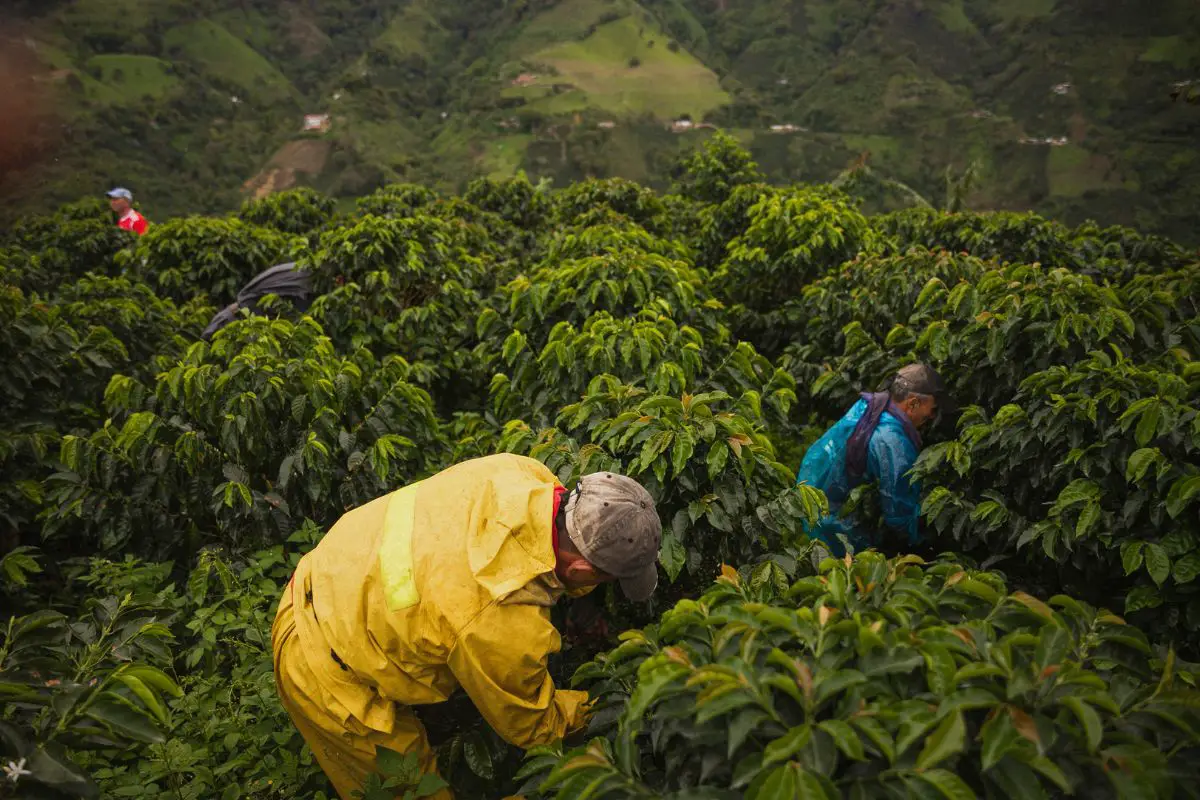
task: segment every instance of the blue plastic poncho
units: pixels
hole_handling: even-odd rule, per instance
[[[860,484],[873,481],[878,483],[880,500],[886,524],[907,539],[910,545],[919,542],[920,487],[907,476],[918,455],[918,448],[899,419],[888,411],[884,411],[867,445],[866,474],[856,479],[849,476],[846,467],[846,448],[848,440],[867,408],[867,400],[860,400],[807,451],[797,477],[797,483],[806,483],[823,490],[828,497],[831,513],[823,518],[813,531],[805,524],[807,534],[823,541],[835,556],[844,555],[844,548],[838,536],[844,535],[857,552],[875,544],[869,535],[858,529],[854,515],[840,517],[839,513],[851,491]]]

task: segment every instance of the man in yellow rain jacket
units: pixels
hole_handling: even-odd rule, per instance
[[[655,590],[661,525],[650,494],[633,479],[610,473],[587,474],[569,494],[548,468],[532,459],[506,454],[469,460],[348,512],[298,565],[281,601],[272,632],[276,682],[284,706],[343,800],[349,800],[375,766],[375,746],[420,754],[424,771],[435,771],[434,754],[411,706],[443,702],[461,685],[491,726],[508,742],[525,748],[554,741],[584,726],[587,693],[557,689],[547,671],[547,656],[560,648],[560,635],[550,622],[550,608],[565,592],[578,593],[618,579],[626,596],[640,602]]]

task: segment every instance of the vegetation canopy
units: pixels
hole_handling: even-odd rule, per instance
[[[539,458],[569,487],[584,473],[610,469],[638,478],[655,498],[663,523],[660,590],[649,603],[629,604],[610,586],[553,610],[565,647],[550,665],[558,685],[585,688],[595,700],[589,729],[577,739],[520,753],[501,742],[464,695],[418,710],[438,751],[441,778],[420,775],[413,758],[381,749],[364,798],[429,797],[447,781],[459,797],[831,798],[1200,797],[1200,285],[1197,253],[1126,228],[1072,227],[1031,214],[902,210],[876,216],[834,185],[767,186],[749,152],[720,137],[674,165],[671,194],[624,179],[588,180],[558,190],[518,177],[477,179],[459,196],[412,184],[391,184],[345,207],[308,188],[261,197],[228,216],[162,221],[141,239],[117,230],[101,205],[89,201],[20,220],[0,242],[0,597],[0,798],[330,798],[331,789],[276,698],[269,628],[294,565],[346,511],[466,458],[507,451]],[[804,450],[857,400],[904,364],[919,360],[935,365],[963,410],[928,429],[913,475],[922,484],[922,527],[938,558],[866,551],[835,560],[805,532],[830,509],[819,488],[794,483]],[[265,297],[205,341],[203,327],[260,270],[287,261],[310,273],[311,306]],[[846,503],[871,533],[881,525],[878,499],[867,484]],[[578,634],[587,604],[602,606],[614,634]]]

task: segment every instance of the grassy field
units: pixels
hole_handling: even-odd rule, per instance
[[[486,142],[484,152],[477,160],[479,171],[488,177],[501,179],[513,176],[521,166],[529,144],[534,138],[528,134],[516,134],[492,138]]]
[[[622,16],[632,13],[637,6],[629,0],[615,0],[606,4],[595,0],[564,0],[539,14],[524,26],[508,49],[511,57],[518,58],[529,57],[549,47],[567,41],[586,37],[592,25],[598,25],[601,18],[606,14]]]
[[[396,15],[380,35],[375,39],[374,44],[387,49],[399,56],[418,55],[427,58],[432,57],[428,46],[429,34],[443,32],[433,15],[425,7],[423,2],[418,1],[406,6],[403,11]]]
[[[348,134],[354,150],[360,154],[367,163],[374,164],[384,171],[390,181],[403,181],[406,162],[410,159],[412,153],[419,152],[422,145],[420,138],[406,125],[401,120],[376,121],[358,120],[350,123]]]
[[[562,113],[589,107],[617,114],[639,114],[649,112],[663,120],[689,113],[696,120],[730,100],[715,74],[684,50],[673,51],[667,47],[669,38],[652,22],[636,16],[628,16],[602,25],[586,39],[560,42],[527,58],[532,61],[553,67],[559,75],[544,81],[571,84],[578,91],[547,96],[543,87],[530,87],[515,92],[529,92],[530,106],[544,113]]]
[[[1109,165],[1107,159],[1090,153],[1082,147],[1075,145],[1052,147],[1048,157],[1046,169],[1048,183],[1051,195],[1062,197],[1077,197],[1088,191],[1117,188],[1120,184],[1108,175]]]
[[[1200,59],[1200,37],[1187,37],[1179,35],[1156,37],[1149,40],[1149,46],[1141,55],[1139,60],[1154,63],[1168,63],[1178,69],[1185,69]]]
[[[967,16],[962,4],[962,0],[945,0],[935,11],[938,19],[947,30],[955,33],[970,34],[978,35],[978,30],[975,25]]]
[[[857,135],[853,134],[843,134],[842,139],[846,147],[855,153],[870,152],[870,163],[885,169],[898,163],[903,157],[903,143],[894,137],[884,135],[872,134]]]
[[[243,89],[252,98],[269,101],[277,101],[295,97],[297,93],[285,76],[263,56],[223,27],[209,20],[196,22],[171,29],[165,36],[165,44],[169,50],[179,49],[183,57],[198,64],[208,73]]]
[[[162,60],[148,56],[120,54],[95,56],[86,63],[89,72],[100,71],[99,83],[105,91],[89,94],[90,98],[116,104],[133,103],[148,97],[156,99],[165,95],[178,85],[179,81],[170,71],[170,65]]]

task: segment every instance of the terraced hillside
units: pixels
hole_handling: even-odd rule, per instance
[[[290,142],[319,137],[327,143],[319,173],[296,168],[278,185],[309,184],[336,197],[353,197],[388,181],[425,181],[454,190],[475,175],[502,177],[521,171],[561,183],[589,176],[625,176],[663,187],[675,157],[719,125],[738,136],[776,182],[830,180],[839,175],[875,208],[947,203],[947,180],[970,208],[1037,209],[1075,223],[1091,217],[1198,241],[1200,108],[1195,102],[1200,84],[1200,7],[1191,0],[1164,0],[1151,6],[1125,0],[526,0],[502,4],[480,0],[290,0],[163,0],[149,5],[123,0],[59,0],[51,5],[25,3],[21,20],[4,26],[8,85],[24,81],[46,99],[37,133],[4,148],[0,219],[119,183],[134,187],[150,216],[228,208],[275,179]],[[304,114],[330,114],[328,131],[302,132]]]

